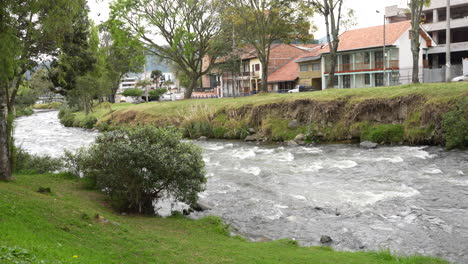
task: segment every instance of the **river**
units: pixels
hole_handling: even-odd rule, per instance
[[[256,241],[285,238],[295,239],[305,246],[318,245],[321,235],[329,235],[333,240],[331,246],[338,250],[371,250],[388,249],[399,254],[419,254],[441,257],[460,264],[468,262],[468,151],[446,151],[438,147],[380,147],[374,150],[365,150],[353,145],[321,145],[305,147],[284,147],[276,145],[257,145],[253,143],[222,141],[193,142],[203,148],[208,180],[206,191],[200,194],[200,201],[212,209],[190,215],[197,218],[209,215],[219,216],[232,226],[235,232]],[[59,124],[56,112],[40,112],[31,116],[19,118],[16,122],[16,144],[33,153],[58,157],[66,149],[73,150],[91,143],[98,133],[76,128],[66,128]]]

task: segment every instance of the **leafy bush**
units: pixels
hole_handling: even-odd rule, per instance
[[[49,156],[39,156],[33,155],[20,148],[15,148],[14,153],[14,168],[15,172],[25,173],[29,173],[33,174],[36,173],[40,174],[54,172],[61,169],[64,165],[60,159],[53,158]]]
[[[361,126],[361,141],[367,140],[378,143],[382,143],[387,144],[403,142],[404,138],[404,128],[402,125],[384,124],[379,125],[373,125],[375,126],[365,125]]]
[[[53,102],[49,103],[41,104],[36,104],[32,107],[35,109],[58,109],[62,107],[63,105],[63,103],[59,102]]]
[[[149,214],[155,213],[153,203],[159,199],[170,198],[192,205],[196,203],[199,192],[203,191],[206,180],[203,169],[204,165],[200,149],[192,144],[181,141],[181,135],[175,130],[150,127],[139,127],[135,128],[121,128],[117,130],[105,133],[97,138],[95,144],[87,150],[83,150],[78,153],[78,157],[69,157],[68,165],[74,164],[75,168],[82,173],[84,177],[95,183],[95,187],[102,190],[110,197],[112,204],[116,210]]]
[[[443,118],[443,124],[445,145],[447,149],[459,148],[463,149],[468,147],[468,135],[467,131],[468,125],[468,97],[460,100],[457,104],[456,109],[445,114]]]
[[[89,129],[92,129],[98,121],[96,117],[89,115],[85,117],[81,125],[81,127]]]
[[[66,127],[73,127],[75,120],[75,115],[70,108],[63,108],[61,109],[60,110],[58,116],[61,123],[62,124]]]
[[[127,89],[122,92],[122,95],[128,97],[126,96],[131,97],[135,97],[142,96],[143,92],[144,91],[136,88],[133,89]]]
[[[166,90],[168,89],[162,88],[158,88],[160,89],[157,89],[149,91],[149,97],[153,100],[159,100],[159,97],[168,91]]]
[[[26,250],[22,248],[16,247],[12,247],[0,246],[0,263],[22,264],[37,263],[43,263],[42,261],[38,261],[35,256]]]
[[[33,108],[32,110],[30,107],[25,107],[27,108],[23,108],[16,110],[16,117],[26,116],[30,116],[30,115],[34,114]]]

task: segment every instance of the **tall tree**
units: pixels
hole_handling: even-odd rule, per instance
[[[412,27],[410,35],[411,37],[411,47],[413,63],[412,78],[412,83],[420,83],[419,76],[419,66],[420,46],[420,42],[421,30],[420,25],[422,21],[422,13],[423,7],[429,5],[431,1],[429,0],[410,0],[408,3],[411,15],[411,27]]]
[[[0,79],[0,180],[10,180],[12,168],[12,140],[14,103],[22,80],[26,72],[33,69],[45,55],[54,55],[62,42],[64,33],[69,32],[72,27],[69,19],[80,7],[79,3],[86,0],[58,0],[54,1],[44,0],[2,0],[0,4],[0,50],[1,54]]]
[[[327,83],[327,87],[334,87],[334,79],[337,62],[337,52],[339,44],[339,39],[340,29],[343,16],[342,11],[344,0],[312,0],[311,2],[318,12],[320,14],[325,17],[325,23],[327,36],[327,40],[330,54],[329,56],[327,65],[330,66],[329,70],[329,74]]]
[[[160,87],[160,79],[162,76],[162,72],[159,70],[153,70],[151,73],[151,78],[153,82],[154,83],[155,83],[157,87]]]
[[[227,17],[227,23],[233,27],[234,37],[239,39],[238,45],[245,44],[254,48],[261,63],[262,77],[261,90],[267,93],[268,68],[270,53],[272,44],[276,42],[288,42],[299,39],[304,40],[311,37],[309,33],[310,25],[308,18],[310,14],[310,9],[305,6],[303,1],[299,0],[291,0],[287,1],[279,0],[234,0],[222,4],[226,5],[223,9],[223,17]]]
[[[141,42],[130,35],[127,31],[121,30],[121,22],[109,20],[101,26],[103,38],[102,39],[102,47],[105,51],[106,61],[106,71],[107,77],[111,82],[111,87],[109,99],[110,102],[115,103],[115,96],[119,88],[121,80],[127,73],[134,72],[139,72],[143,70],[143,66],[145,63],[145,50]]]
[[[7,0],[0,2],[0,54],[2,54],[0,57],[0,180],[11,180],[11,167],[10,148],[11,138],[9,125],[7,121],[9,117],[8,112],[8,85],[14,74],[14,70],[17,62],[15,59],[19,54],[20,51],[17,44],[18,40],[12,27],[13,18],[10,12],[13,2],[14,1]]]
[[[116,0],[111,6],[111,16],[113,20],[118,22],[122,29],[137,37],[149,52],[163,59],[173,61],[184,74],[190,78],[190,82],[185,92],[184,98],[190,98],[193,91],[202,75],[209,73],[210,67],[202,70],[202,61],[205,56],[211,57],[211,65],[217,57],[219,47],[214,40],[219,34],[219,15],[216,11],[216,7],[211,0],[144,0],[140,1],[130,0]]]
[[[77,79],[94,70],[97,61],[96,54],[90,47],[91,28],[91,24],[88,17],[89,10],[86,5],[86,1],[79,0],[81,1],[81,8],[71,19],[73,30],[65,34],[64,38],[64,42],[57,56],[52,62],[50,72],[50,77],[56,88],[55,92],[57,92],[67,97],[68,102],[74,105],[76,97],[67,95],[70,91],[76,88]]]

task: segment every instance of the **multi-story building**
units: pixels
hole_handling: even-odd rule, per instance
[[[210,91],[222,96],[238,96],[254,94],[260,91],[261,83],[263,78],[261,70],[261,63],[254,49],[246,49],[240,56],[240,71],[237,73],[223,72],[215,68],[210,75],[203,77],[202,82],[203,91]],[[294,61],[300,56],[309,52],[313,49],[320,46],[316,44],[306,44],[302,45],[296,44],[276,44],[271,47],[268,69],[268,91],[286,91],[294,88],[298,79],[298,66]],[[216,62],[218,64],[224,63],[222,59]],[[206,58],[205,63],[208,61]]]
[[[119,91],[123,91],[127,89],[133,89],[135,88],[137,83],[139,79],[135,76],[131,77],[126,77],[121,80],[120,84]]]
[[[385,56],[384,53],[384,26],[379,26],[347,31],[340,35],[340,42],[338,48],[338,53],[337,64],[335,69],[334,88],[354,88],[384,86],[406,84],[411,82],[412,59],[410,33],[411,27],[410,20],[386,25],[385,34]],[[421,30],[420,34],[421,48],[419,61],[420,69],[420,78],[422,81],[422,73],[426,58],[425,51],[433,45],[433,41],[425,31]],[[329,73],[330,63],[330,56],[328,47],[326,47],[322,53],[322,87],[326,90]]]
[[[447,21],[447,0],[432,0],[430,6],[423,8],[423,23],[422,27],[426,30],[437,45],[427,50],[428,62],[428,69],[426,69],[424,78],[426,82],[437,82],[445,80],[446,51]],[[451,0],[450,7],[450,28],[451,42],[450,46],[451,54],[452,76],[462,75],[462,63],[464,58],[468,58],[468,0]],[[392,6],[386,9],[387,22],[391,23],[396,21],[409,19],[409,15],[405,13],[404,9]]]
[[[321,62],[320,47],[311,52],[300,57],[295,61],[299,66],[299,80],[298,85],[308,88],[312,90],[322,90],[322,79]]]

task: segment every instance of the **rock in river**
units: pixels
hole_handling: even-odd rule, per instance
[[[377,148],[378,144],[373,142],[367,141],[363,141],[365,142],[361,142],[360,145],[361,148],[369,149],[373,149]]]
[[[322,235],[320,239],[320,242],[323,244],[328,244],[332,242],[333,242],[333,241],[330,236],[324,235]]]

